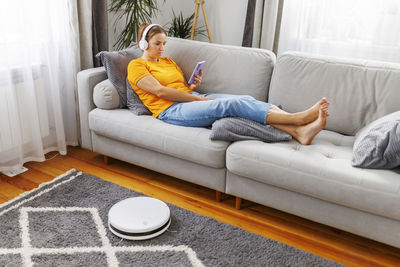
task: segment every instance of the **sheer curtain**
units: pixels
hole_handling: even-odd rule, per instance
[[[285,0],[284,4],[280,34],[278,54],[290,50],[301,51],[329,55],[388,61],[393,62],[400,62],[400,0]]]
[[[66,154],[66,145],[78,145],[75,97],[74,93],[76,72],[79,68],[79,36],[77,30],[71,23],[72,19],[77,19],[76,0],[14,0],[10,1],[1,1],[0,18],[0,172],[19,170],[26,161],[41,161],[45,160],[44,154],[50,151],[57,151],[61,154]]]

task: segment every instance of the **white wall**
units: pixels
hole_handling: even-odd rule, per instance
[[[247,7],[247,0],[205,0],[205,8],[213,43],[235,45],[241,46]],[[163,26],[172,21],[172,8],[176,14],[178,14],[182,11],[184,17],[188,17],[194,12],[195,8],[194,0],[166,0],[165,2],[162,0],[158,0],[161,12],[157,16],[153,18],[152,22],[157,23]],[[114,25],[116,14],[109,13],[109,44],[111,50],[119,33],[123,27],[123,20],[118,23],[116,32],[114,34]],[[202,9],[199,7],[198,27],[205,25],[203,15]],[[205,36],[196,36],[195,40],[208,41],[207,33],[205,31]]]
[[[241,46],[242,42],[244,28],[247,9],[247,0],[206,0],[205,6],[208,20],[212,37],[214,43],[224,44],[235,45]],[[204,14],[200,13],[201,17],[201,25],[204,25],[203,15]],[[200,37],[206,40],[207,40],[207,37]]]

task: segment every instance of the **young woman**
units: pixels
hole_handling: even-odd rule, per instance
[[[214,94],[200,94],[195,91],[202,81],[202,72],[195,77],[195,82],[188,85],[180,68],[173,60],[167,57],[162,57],[167,41],[167,34],[161,26],[156,24],[143,24],[139,30],[139,46],[144,52],[142,57],[131,61],[128,66],[128,79],[132,87],[144,104],[152,112],[153,116],[168,123],[184,126],[201,127],[209,126],[216,120],[228,116],[246,118],[264,124],[269,124],[276,128],[288,133],[302,144],[309,145],[313,139],[325,126],[328,113],[329,102],[324,98],[305,111],[294,113],[288,113],[271,104],[257,100],[250,96],[242,95]]]

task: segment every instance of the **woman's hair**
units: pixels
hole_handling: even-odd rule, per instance
[[[167,32],[161,27],[162,26],[156,25],[152,27],[150,27],[152,28],[148,31],[146,36],[145,39],[147,42],[155,35],[159,33],[163,33],[167,36]],[[137,48],[139,43],[142,38],[143,33],[147,26],[151,25],[150,24],[144,23],[139,27],[139,32],[138,38],[139,36],[137,43]]]

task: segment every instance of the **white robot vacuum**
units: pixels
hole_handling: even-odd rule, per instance
[[[157,199],[149,197],[133,197],[121,201],[112,206],[108,215],[108,225],[111,232],[121,238],[131,240],[143,240],[153,238],[160,235],[166,231],[170,225],[171,221],[169,207],[163,202]]]

